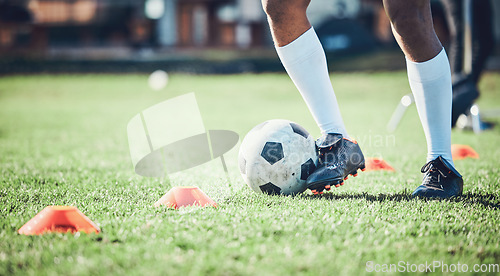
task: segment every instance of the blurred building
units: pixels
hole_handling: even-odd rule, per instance
[[[242,48],[257,47],[271,44],[266,18],[259,0],[0,0],[0,49],[7,50],[27,48],[33,50],[42,50],[52,47],[67,46],[71,47],[100,46],[130,46],[135,47],[150,46],[183,48],[196,47],[233,47]],[[360,8],[360,0],[315,0],[311,5],[309,12],[311,20],[315,25],[331,17],[351,17],[356,15]]]
[[[7,53],[13,51],[41,53],[49,49],[64,47],[82,48],[95,47],[118,47],[137,48],[150,47],[180,49],[189,48],[252,48],[272,45],[266,19],[259,0],[0,0],[0,52]],[[313,0],[308,10],[309,17],[314,26],[323,30],[321,38],[327,48],[334,50],[349,46],[350,41],[357,41],[362,45],[372,45],[360,39],[359,36],[370,36],[379,42],[394,43],[388,22],[380,0]],[[437,26],[442,34],[446,28],[438,22]],[[499,1],[494,1],[496,10],[500,10]],[[367,34],[355,30],[367,30]],[[328,28],[328,26],[341,26],[337,28]],[[341,28],[344,33],[338,33]]]
[[[266,30],[264,14],[260,5],[260,1],[252,0],[150,0],[145,3],[161,2],[165,3],[165,11],[162,17],[156,22],[158,42],[164,46],[190,47],[194,46],[199,47],[207,46],[238,47],[243,47],[262,46],[265,42],[265,38]]]
[[[135,47],[148,46],[175,47],[251,47],[265,44],[266,26],[265,18],[259,1],[253,0],[12,0],[8,1],[0,0],[0,46],[3,50],[25,48],[42,50],[52,46],[131,46]]]

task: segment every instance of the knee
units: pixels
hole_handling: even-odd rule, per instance
[[[305,13],[310,2],[310,0],[262,0],[262,5],[265,12],[269,18],[275,21],[282,19],[288,15],[291,15],[299,13]]]
[[[390,0],[384,0],[385,9],[392,25],[396,32],[401,35],[410,34],[419,29],[425,28],[427,26],[432,26],[432,17],[430,11],[430,0],[414,0],[410,1]]]
[[[272,18],[277,16],[280,12],[280,6],[284,5],[278,0],[263,0],[261,1],[263,9],[267,16]]]

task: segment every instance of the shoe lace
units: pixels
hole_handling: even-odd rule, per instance
[[[421,169],[422,174],[423,173],[427,175],[425,175],[424,185],[438,187],[442,187],[440,183],[440,178],[442,177],[446,178],[448,177],[446,173],[438,166],[437,167],[437,162],[433,160],[424,165]]]

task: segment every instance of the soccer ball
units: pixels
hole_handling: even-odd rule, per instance
[[[239,152],[239,169],[245,181],[255,192],[262,193],[271,194],[294,195],[305,191],[307,188],[305,183],[308,176],[315,170],[317,162],[317,158],[314,139],[304,128],[296,123],[286,120],[277,119],[267,121],[256,126],[246,135],[241,145]]]

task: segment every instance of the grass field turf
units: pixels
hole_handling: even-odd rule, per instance
[[[67,75],[13,76],[0,78],[0,275],[111,275],[284,275],[297,274],[320,275],[354,275],[366,273],[366,263],[372,261],[377,264],[420,264],[441,261],[445,264],[467,264],[471,271],[474,264],[500,264],[500,209],[499,128],[477,135],[467,132],[453,131],[452,143],[471,145],[482,158],[456,161],[456,167],[465,176],[464,196],[452,200],[434,201],[410,199],[409,195],[421,180],[420,168],[425,160],[425,141],[414,106],[410,108],[395,134],[386,133],[385,126],[400,97],[409,92],[405,72],[390,73],[334,74],[332,78],[348,130],[359,142],[366,156],[384,157],[398,172],[366,172],[348,180],[344,186],[322,196],[303,195],[295,197],[267,196],[253,193],[237,174],[234,150],[227,158],[232,178],[230,187],[217,161],[171,176],[172,184],[164,179],[145,178],[135,175],[129,158],[126,128],[128,120],[143,109],[166,99],[189,92],[196,92],[206,129],[231,129],[244,136],[253,126],[268,119],[283,118],[296,121],[318,137],[319,133],[298,92],[285,74],[215,76],[173,75],[162,93],[148,90],[146,75]],[[40,236],[25,236],[16,234],[19,228],[47,205],[75,205],[102,228],[102,234],[51,234]],[[197,185],[218,203],[218,208],[186,208],[179,210],[152,207],[154,203],[172,186]],[[482,80],[480,105],[483,111],[500,107],[500,74],[489,73]]]

